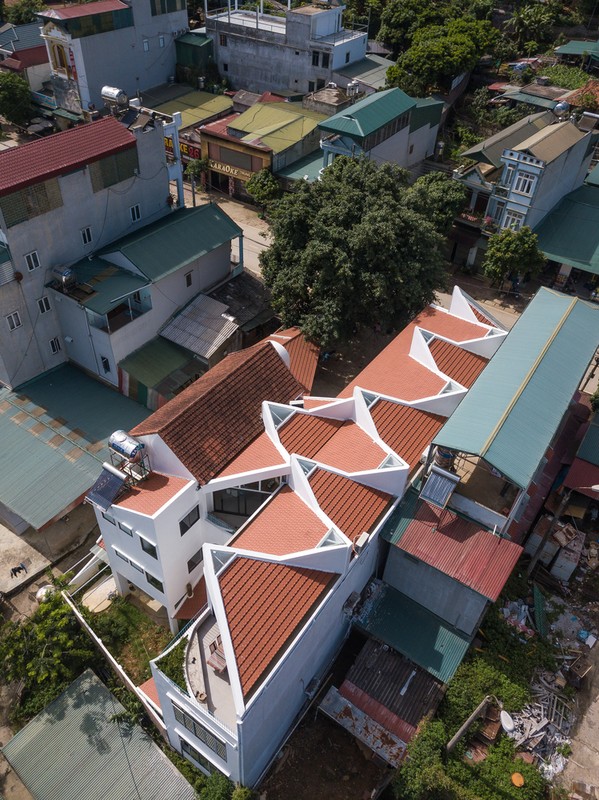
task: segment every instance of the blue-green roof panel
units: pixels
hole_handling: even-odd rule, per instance
[[[583,301],[543,288],[536,295],[461,403],[434,439],[435,444],[455,450],[480,456],[519,487],[527,489],[555,434],[590,361],[599,343],[599,307]]]
[[[426,670],[433,676],[446,683],[452,678],[470,646],[471,638],[449,625],[441,619],[402,593],[384,583],[375,582],[375,589],[371,599],[366,602],[356,622],[357,626],[370,635],[388,645]]]
[[[415,107],[416,101],[396,87],[388,90],[372,94],[346,109],[319,123],[319,128],[324,131],[350,136],[351,138],[360,139],[364,138],[383,127],[398,117]]]
[[[595,465],[599,467],[599,414],[595,414],[591,419],[590,424],[585,434],[578,451],[577,457]]]
[[[189,264],[242,234],[242,229],[213,202],[196,208],[182,209],[175,211],[134,233],[128,235],[105,247],[100,255],[119,252],[124,256],[149,279],[154,282]]]
[[[82,305],[98,314],[106,314],[123,303],[125,298],[149,284],[149,280],[132,272],[118,267],[98,257],[94,257],[90,259],[84,259],[73,266],[77,279],[78,285],[84,285],[89,293],[82,293],[78,298]]]

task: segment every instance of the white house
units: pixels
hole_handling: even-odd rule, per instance
[[[162,670],[160,658],[152,663],[153,683],[146,690],[165,720],[171,745],[206,772],[216,768],[245,785],[256,784],[298,714],[308,701],[349,630],[352,604],[375,571],[379,553],[379,534],[408,486],[422,474],[430,443],[504,339],[505,331],[456,288],[450,312],[435,306],[426,309],[336,398],[309,397],[293,373],[298,363],[276,338],[228,357],[167,405],[132,430],[121,451],[134,459],[116,458],[90,493],[116,584],[122,594],[135,585],[164,605],[174,630],[178,619],[192,621],[174,647],[183,647],[184,685],[179,685]],[[131,482],[130,475],[138,473],[141,453],[150,472],[146,480]]]

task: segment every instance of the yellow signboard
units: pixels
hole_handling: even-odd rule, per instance
[[[217,161],[209,158],[209,165],[210,169],[241,180],[246,182],[252,176],[252,172]]]

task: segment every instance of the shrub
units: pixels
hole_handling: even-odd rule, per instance
[[[177,645],[164,656],[159,659],[158,666],[161,671],[178,686],[185,690],[186,685],[184,669],[185,653],[187,645],[187,638],[182,638]]]

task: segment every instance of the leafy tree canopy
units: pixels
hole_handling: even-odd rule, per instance
[[[286,325],[299,325],[310,338],[324,346],[351,336],[356,326],[378,324],[384,326],[397,325],[418,311],[433,298],[434,292],[444,284],[441,230],[449,213],[448,200],[439,192],[432,193],[425,210],[420,180],[410,189],[407,184],[407,173],[395,165],[386,163],[380,166],[366,159],[356,160],[339,157],[324,172],[321,180],[311,184],[302,182],[297,191],[282,198],[271,210],[273,244],[260,256],[264,279],[272,291],[273,306]],[[451,213],[456,214],[463,201],[461,197]]]
[[[280,196],[281,190],[278,181],[269,169],[263,169],[253,174],[246,184],[246,189],[248,193],[258,204],[264,208]]]
[[[30,90],[26,80],[16,74],[9,72],[0,72],[0,115],[9,121],[21,125],[25,123],[29,120],[31,113],[31,99]]]
[[[546,260],[545,256],[538,248],[538,238],[529,227],[525,226],[518,231],[507,229],[493,235],[489,240],[482,267],[484,274],[491,279],[492,285],[501,286],[509,275],[524,275],[528,273],[533,276],[539,273]]]
[[[404,201],[414,210],[428,218],[439,232],[448,233],[456,215],[465,205],[468,194],[467,190],[461,182],[453,180],[446,174],[438,172],[432,172],[420,178],[407,190]]]
[[[209,171],[209,158],[201,158],[199,159],[194,159],[189,161],[185,169],[185,176],[191,178],[197,178]]]
[[[5,13],[6,21],[16,25],[25,24],[33,22],[37,19],[36,12],[45,9],[45,4],[44,0],[17,0],[16,4],[6,7]]]

